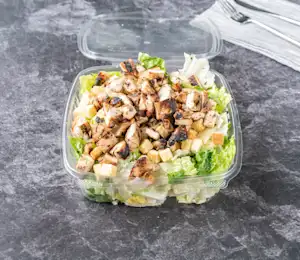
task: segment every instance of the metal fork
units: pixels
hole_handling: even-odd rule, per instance
[[[253,19],[248,16],[247,16],[242,13],[237,11],[233,5],[227,0],[219,0],[218,2],[225,13],[232,19],[237,22],[241,24],[247,24],[252,23],[257,25],[261,27],[279,37],[293,44],[298,47],[300,47],[300,42],[288,36],[273,28],[272,28],[265,24]]]

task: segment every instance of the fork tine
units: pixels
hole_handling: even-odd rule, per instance
[[[231,9],[228,8],[228,7],[223,0],[219,0],[220,5],[224,12],[230,15],[232,15],[232,13]]]
[[[237,13],[237,11],[234,7],[228,0],[223,0],[225,1],[222,0],[223,3],[230,9],[232,13]]]

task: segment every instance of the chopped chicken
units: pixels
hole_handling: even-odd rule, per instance
[[[150,95],[148,95],[146,99],[146,115],[147,117],[151,117],[154,112],[154,104],[152,100]]]
[[[158,93],[159,97],[159,100],[162,101],[166,100],[171,98],[172,91],[172,87],[171,89],[170,85],[165,84],[167,85],[162,86]]]
[[[113,97],[110,101],[110,105],[117,107],[121,106],[122,104],[122,100],[118,97]]]
[[[135,66],[134,61],[131,59],[127,59],[129,60],[120,63],[120,66],[123,72],[127,74],[136,76],[138,73]]]
[[[140,143],[140,135],[138,127],[136,123],[133,123],[129,128],[126,133],[125,137],[125,141],[126,141],[130,149],[130,151],[132,151],[138,148]]]
[[[185,92],[181,92],[177,94],[175,98],[177,102],[184,103],[186,103],[187,99],[187,95],[189,95]]]
[[[110,164],[117,166],[118,162],[118,159],[117,158],[112,156],[107,153],[103,156],[103,157],[101,161],[101,163]]]
[[[92,168],[94,164],[94,160],[91,156],[87,155],[85,155],[85,154],[81,156],[78,161],[76,165],[76,169],[81,172],[86,172],[86,173],[90,171]]]
[[[122,112],[123,117],[128,120],[132,119],[136,114],[137,112],[134,106],[130,105],[125,105],[120,108],[120,109]]]
[[[191,119],[195,121],[202,119],[206,118],[205,117],[205,113],[201,112],[196,112],[191,115]]]
[[[108,73],[104,71],[100,71],[96,78],[95,84],[93,85],[97,86],[101,86],[109,77],[109,74]]]
[[[126,79],[125,79],[123,87],[126,93],[128,94],[132,94],[138,92],[139,89],[137,85],[133,79],[132,78],[128,78]]]
[[[104,136],[97,142],[97,146],[101,147],[102,151],[105,153],[109,151],[116,143],[117,145],[118,139],[113,135],[115,134],[109,133],[108,134]]]
[[[146,95],[141,94],[139,102],[139,110],[142,111],[146,111],[147,107],[146,106],[147,99]]]
[[[119,137],[123,135],[124,133],[125,135],[125,133],[129,127],[130,127],[131,123],[129,120],[128,122],[124,122],[119,125],[115,126],[113,130],[112,130],[117,138],[118,137]]]
[[[165,139],[160,139],[156,141],[155,141],[152,143],[153,147],[157,150],[163,149],[165,148],[167,144],[167,140]]]
[[[118,158],[126,159],[128,157],[130,150],[129,152],[129,147],[125,141],[122,141],[120,142],[113,147],[110,152],[112,154]]]
[[[209,111],[206,115],[204,121],[204,123],[203,123],[205,127],[212,128],[215,126],[217,119],[217,114],[218,116],[217,112],[213,111]]]
[[[168,141],[168,146],[172,146],[173,145],[177,142],[181,142],[187,139],[188,137],[187,130],[185,126],[180,126],[175,129],[175,130],[172,134]]]
[[[106,89],[108,89],[114,92],[121,92],[123,88],[124,80],[124,78],[122,77],[112,76],[109,80],[107,84]]]
[[[137,160],[130,173],[129,178],[131,179],[137,177],[143,177],[147,174],[151,174],[155,171],[157,170],[157,166],[150,161],[146,156],[142,156]]]
[[[141,92],[146,95],[148,95],[155,94],[156,92],[151,86],[148,80],[144,80],[141,85]]]
[[[173,99],[165,99],[165,100],[160,102],[160,117],[162,118],[166,118],[173,115],[176,111],[176,101]]]
[[[145,131],[146,134],[151,138],[155,140],[158,140],[160,138],[160,134],[152,129],[150,128],[146,128]]]
[[[175,120],[175,125],[182,125],[191,126],[193,122],[193,120],[189,119],[177,119],[179,120]]]
[[[140,95],[137,91],[136,93],[128,94],[128,97],[136,107],[137,105],[138,107],[140,99]]]

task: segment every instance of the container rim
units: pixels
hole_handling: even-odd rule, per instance
[[[242,164],[243,148],[242,137],[242,133],[237,107],[236,102],[234,98],[233,93],[228,83],[224,76],[215,70],[211,70],[220,80],[222,84],[231,95],[232,99],[227,108],[231,111],[231,115],[230,119],[232,123],[232,128],[235,139],[236,149],[236,153],[232,164],[230,168],[226,171],[217,174],[204,176],[189,176],[182,178],[173,184],[179,184],[201,182],[211,182],[211,185],[215,187],[216,186],[223,188],[227,187],[229,181],[239,174]],[[64,166],[68,173],[74,177],[78,180],[82,180],[85,175],[81,173],[71,166],[67,156],[67,150],[69,145],[70,147],[68,132],[68,115],[70,111],[70,107],[72,98],[76,90],[76,85],[81,75],[85,75],[96,71],[114,69],[118,67],[107,65],[102,66],[98,66],[90,67],[79,72],[72,83],[72,87],[69,94],[65,108],[62,131],[62,148],[63,152],[62,154],[63,158]]]

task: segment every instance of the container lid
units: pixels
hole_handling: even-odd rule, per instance
[[[163,18],[155,19],[144,13],[119,13],[107,15],[100,15],[95,17],[82,27],[78,35],[78,46],[80,50],[86,57],[97,60],[106,60],[114,63],[118,63],[129,58],[136,59],[139,52],[145,52],[151,55],[164,58],[167,62],[182,63],[184,59],[184,52],[196,54],[198,58],[211,58],[219,54],[222,48],[222,41],[218,30],[210,20],[201,21],[201,23],[197,23],[197,27],[193,26],[190,18]]]

